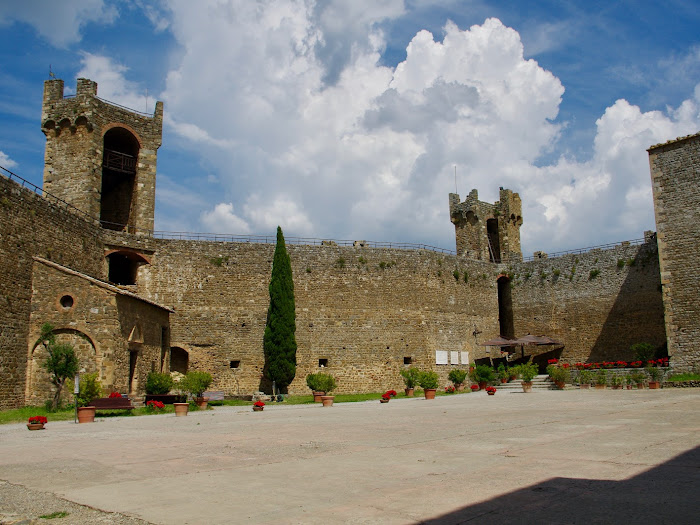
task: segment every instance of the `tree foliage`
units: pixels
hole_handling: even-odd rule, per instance
[[[39,341],[47,350],[48,356],[44,364],[44,368],[50,373],[50,381],[56,388],[52,402],[52,409],[56,410],[59,404],[61,393],[67,379],[73,377],[78,369],[78,360],[73,346],[67,343],[57,343],[54,332],[54,327],[49,323],[45,323],[41,328]]]
[[[267,378],[275,382],[277,387],[283,390],[292,382],[296,373],[296,352],[297,346],[295,336],[296,329],[294,287],[290,259],[287,252],[282,231],[278,225],[277,234],[277,239],[269,288],[270,300],[264,337],[265,373]]]

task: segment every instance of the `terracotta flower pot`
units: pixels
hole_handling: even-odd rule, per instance
[[[95,406],[88,406],[84,407],[78,407],[78,423],[87,423],[94,422],[96,410]]]
[[[334,400],[334,396],[327,396],[325,395],[320,397],[323,405],[323,407],[329,407],[333,405]]]
[[[40,430],[44,429],[44,424],[42,423],[29,423],[28,422],[27,427],[29,430]]]
[[[253,406],[253,411],[258,412],[260,412],[264,410],[264,407],[260,406]]]
[[[486,381],[481,381],[483,382],[478,382],[478,385],[480,390],[484,390],[488,384]]]
[[[199,408],[199,409],[204,410],[206,410],[208,405],[209,398],[207,397],[196,397],[195,402]]]
[[[380,399],[380,403],[388,403],[389,401],[389,399],[382,399],[384,398]]]
[[[563,381],[555,381],[555,384],[558,389],[563,390],[565,386],[565,382]]]
[[[414,388],[405,388],[405,393],[407,397],[413,397],[414,395]]]
[[[580,383],[580,389],[588,389],[590,388],[590,384],[586,383],[582,383],[581,385]]]
[[[325,392],[321,391],[313,391],[314,402],[317,403],[321,403],[322,401],[322,396],[326,395],[325,394]]]
[[[648,384],[649,389],[659,389],[660,387],[660,383],[657,381],[649,381]]]
[[[436,394],[436,389],[424,389],[424,393],[425,399],[434,399]]]
[[[531,381],[529,382],[522,381],[521,383],[523,390],[523,392],[528,393],[530,393],[532,390],[532,383]]]
[[[606,385],[604,384],[596,384],[595,387],[595,389],[605,389],[606,387]]]
[[[487,394],[491,396],[495,395],[496,392],[494,391],[487,391]]]
[[[175,403],[173,404],[174,408],[176,417],[182,417],[187,416],[189,407],[189,403]]]
[[[465,387],[464,383],[458,383],[460,384],[455,384],[455,389],[458,391],[462,391],[466,388]]]
[[[640,389],[644,389],[645,387],[644,383],[639,383],[638,385],[637,383],[637,388]]]

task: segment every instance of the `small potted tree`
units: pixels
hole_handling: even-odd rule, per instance
[[[595,382],[595,389],[605,389],[607,382],[607,371],[601,367],[596,373]]]
[[[550,378],[555,384],[558,389],[564,389],[566,382],[570,381],[570,373],[568,368],[565,368],[556,364],[551,364],[547,366],[547,371]]]
[[[404,380],[405,386],[405,393],[407,397],[411,397],[414,395],[414,391],[415,387],[418,383],[420,375],[420,370],[414,367],[411,367],[400,370],[400,374]]]
[[[180,383],[181,388],[190,393],[199,409],[206,409],[208,404],[209,398],[203,397],[204,392],[207,390],[213,381],[212,375],[207,372],[194,370],[187,373]]]
[[[510,373],[506,368],[504,364],[505,363],[500,363],[497,369],[497,374],[500,381],[503,384],[507,383],[510,375]]]
[[[588,370],[581,370],[579,374],[579,385],[581,389],[589,389],[592,379],[592,373]]]
[[[468,374],[467,371],[460,369],[452,369],[448,375],[448,379],[453,383],[456,390],[460,391],[464,390],[464,383]]]
[[[636,385],[638,389],[644,389],[645,384],[644,386],[646,376],[643,372],[639,371],[634,371],[631,375],[633,381]]]
[[[522,381],[521,384],[524,392],[529,394],[532,390],[532,379],[537,376],[539,370],[538,366],[533,363],[524,363],[519,366],[519,370]]]
[[[325,394],[321,396],[321,402],[324,407],[329,407],[333,405],[334,400],[334,396],[329,394],[336,388],[337,384],[335,378],[330,374],[326,374],[320,373],[322,380],[321,387]]]
[[[419,378],[419,385],[423,388],[424,392],[425,399],[434,399],[439,383],[439,378],[438,374],[434,371],[422,371]]]
[[[328,375],[321,372],[316,373],[312,373],[307,375],[306,380],[307,386],[311,389],[314,398],[314,402],[322,402],[321,397],[326,394],[325,387],[328,381],[327,377]]]
[[[99,381],[97,372],[85,374],[80,377],[79,388],[79,392],[77,396],[77,401],[78,423],[85,423],[94,422],[96,410],[95,406],[91,404],[92,400],[100,397],[102,393],[102,389]]]
[[[469,375],[473,382],[477,383],[482,391],[486,386],[494,380],[495,376],[493,368],[487,365],[478,365],[470,371]]]
[[[177,401],[182,401],[175,395],[169,395],[170,390],[174,387],[174,382],[172,376],[168,373],[150,372],[147,377],[146,386],[146,395],[145,402],[154,401],[158,401],[167,404],[171,404]]]
[[[649,389],[659,389],[660,385],[659,379],[660,380],[663,373],[660,369],[654,366],[650,365],[646,367],[646,371],[650,379],[649,379],[648,383]]]

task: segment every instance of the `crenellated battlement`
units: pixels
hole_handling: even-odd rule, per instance
[[[455,193],[449,193],[450,220],[455,225],[456,247],[458,254],[479,260],[498,262],[519,261],[523,259],[520,244],[520,227],[522,223],[522,207],[519,195],[507,189],[500,188],[500,200],[492,204],[478,200],[478,191],[474,188],[468,195],[464,202],[460,202],[460,196]]]

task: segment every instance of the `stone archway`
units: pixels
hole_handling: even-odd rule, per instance
[[[47,400],[52,399],[55,387],[50,381],[49,374],[43,366],[49,353],[40,341],[34,341],[30,348],[30,358],[28,362],[26,396],[26,405],[42,405]],[[81,373],[101,372],[101,359],[98,358],[95,343],[87,334],[78,330],[66,328],[54,329],[57,343],[67,343],[72,345],[77,356]],[[63,392],[62,400],[70,400],[70,393]]]

